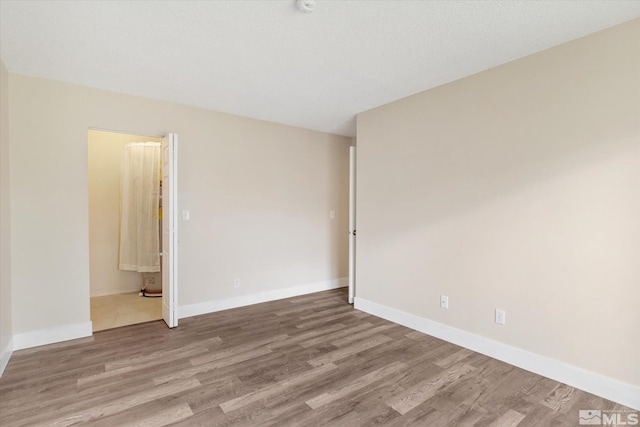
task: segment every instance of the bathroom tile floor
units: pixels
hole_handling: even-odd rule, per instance
[[[138,292],[118,294],[90,298],[91,319],[94,332],[133,324],[162,319],[162,298],[148,298],[139,296]]]

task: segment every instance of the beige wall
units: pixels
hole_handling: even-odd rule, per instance
[[[126,145],[133,142],[161,142],[162,138],[94,130],[88,130],[88,166],[89,210],[90,292],[93,296],[139,291],[143,283],[141,273],[120,270],[118,258],[119,254],[120,176],[122,152]]]
[[[640,46],[640,19],[627,23],[363,113],[358,116],[358,209],[357,296],[365,299],[485,337],[633,385],[640,385],[640,348],[637,341],[640,324]],[[494,308],[506,309],[506,326],[494,324]],[[449,295],[449,310],[439,309],[439,294]]]
[[[9,121],[9,113],[8,104],[9,100],[8,89],[8,73],[3,63],[0,60],[0,358],[5,358],[5,353],[12,350],[8,347],[12,337],[11,275],[10,202]]]
[[[92,127],[146,135],[164,135],[173,131],[179,135],[178,175],[179,183],[179,209],[191,210],[191,222],[179,222],[179,306],[281,289],[346,276],[348,184],[348,138],[69,84],[11,74],[10,83],[12,171],[12,248],[14,333],[24,333],[89,321],[89,245],[87,155],[87,130]],[[337,220],[329,220],[330,209],[337,210]],[[232,287],[235,277],[242,281],[239,289]]]

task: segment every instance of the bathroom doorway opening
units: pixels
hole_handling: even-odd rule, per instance
[[[177,326],[175,269],[176,261],[176,211],[177,191],[175,166],[177,136],[171,135],[161,137],[88,129],[88,158],[90,297],[91,320],[94,332],[132,324],[164,319],[170,327]]]

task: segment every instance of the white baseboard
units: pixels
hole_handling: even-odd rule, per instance
[[[348,277],[313,283],[255,294],[205,302],[181,306],[178,307],[178,318],[183,318],[205,314],[235,308],[297,296],[323,291],[344,287],[348,285]]]
[[[5,347],[0,355],[0,377],[1,377],[12,355],[13,351],[13,338],[11,338]]]
[[[355,297],[354,308],[427,334],[535,373],[618,403],[640,411],[640,387],[626,383],[549,358],[497,341],[392,308],[361,298]]]
[[[142,286],[131,286],[133,287],[118,289],[113,289],[99,290],[91,291],[90,296],[91,298],[96,297],[106,296],[113,295],[118,295],[126,293],[140,292]]]
[[[86,322],[43,329],[14,335],[14,350],[18,350],[54,343],[80,338],[88,337],[92,335],[92,322]]]

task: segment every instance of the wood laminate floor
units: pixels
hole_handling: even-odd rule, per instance
[[[356,310],[346,303],[346,290],[340,289],[180,320],[180,326],[170,331],[161,320],[94,333],[94,337],[15,352],[0,380],[0,426],[100,426],[316,426],[402,425],[434,426],[466,425],[485,426],[577,426],[579,409],[623,410],[628,408],[496,360]]]

